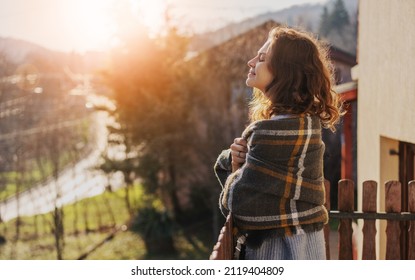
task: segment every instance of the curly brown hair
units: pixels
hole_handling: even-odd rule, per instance
[[[268,51],[270,58],[267,63],[267,65],[274,78],[266,88],[264,93],[257,89],[254,90],[254,95],[250,105],[250,117],[251,121],[268,119],[275,114],[310,114],[319,116],[321,120],[323,127],[329,128],[334,131],[335,127],[343,113],[342,104],[338,96],[334,91],[332,87],[334,83],[333,67],[328,57],[328,46],[319,41],[310,34],[306,32],[285,27],[275,27],[270,31],[268,40],[271,42]]]

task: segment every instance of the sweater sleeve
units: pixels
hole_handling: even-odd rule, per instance
[[[231,151],[232,150],[228,149],[227,150],[223,150],[219,156],[218,157],[214,166],[214,171],[217,178],[222,188],[222,191],[220,195],[219,203],[219,207],[222,213],[225,217],[228,215],[229,211],[221,202],[222,202],[224,196],[227,197],[227,189],[225,189],[225,184],[229,176],[232,172],[231,157]]]

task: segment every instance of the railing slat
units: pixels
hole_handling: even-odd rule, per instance
[[[233,231],[233,226],[232,219],[230,215],[227,216],[227,221],[225,225],[225,231],[228,233]],[[223,244],[233,244],[233,242],[232,235],[228,234],[225,234],[226,237],[224,242],[226,242]],[[232,254],[233,253],[228,250],[224,250],[224,259],[231,259],[233,258]]]
[[[339,260],[349,260],[353,259],[353,255],[352,234],[353,233],[352,226],[352,219],[340,219],[339,230]],[[353,181],[347,179],[345,180],[340,180],[338,186],[338,205],[339,211],[348,212],[353,212],[354,208],[354,185]]]
[[[376,235],[376,231],[375,220],[364,220],[364,225],[362,230],[363,232],[363,245],[362,260],[376,260],[376,241],[375,237]],[[363,188],[362,209],[364,213],[375,213],[377,209],[376,201],[377,197],[377,183],[374,181],[364,181],[363,184]]]
[[[328,260],[332,259],[330,257],[330,228],[329,223],[324,226],[325,245],[326,253],[326,259]],[[325,206],[328,212],[330,212],[331,208],[330,201],[330,182],[327,180],[324,181],[325,193],[325,202],[324,206]]]
[[[223,248],[224,244],[223,242],[224,238],[224,234],[222,233],[220,233],[218,239],[218,243],[220,244],[218,250],[218,258],[219,260],[223,260],[225,256]]]
[[[228,260],[233,258],[232,252],[227,248],[231,248],[228,246],[233,246],[233,222],[230,214],[229,216],[228,214],[225,224],[221,229],[220,233],[219,234],[217,243],[214,245],[213,250],[209,257],[210,260]]]
[[[386,246],[386,260],[396,260],[401,259],[400,240],[400,221],[388,220],[387,223],[386,233],[387,237]],[[392,212],[396,213],[401,212],[401,183],[398,181],[388,181],[385,185],[385,212]]]
[[[415,260],[415,221],[411,221],[409,222],[408,239],[408,259],[411,260]],[[408,183],[408,208],[409,212],[414,213],[415,213],[415,181],[412,181]]]

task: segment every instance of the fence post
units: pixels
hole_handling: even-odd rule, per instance
[[[217,243],[214,245],[213,250],[209,258],[211,260],[228,260],[233,259],[233,250],[234,246],[233,233],[233,221],[230,213],[227,217],[225,224],[221,229],[221,230],[218,237]]]
[[[225,227],[225,231],[224,233],[225,237],[223,242],[224,246],[230,247],[228,246],[233,246],[233,237],[232,239],[233,233],[233,220],[231,215],[228,215],[226,221]],[[233,258],[233,254],[232,256],[233,251],[225,250],[224,251],[224,259],[226,259],[228,260]]]
[[[400,240],[400,222],[393,220],[388,220],[387,223],[386,233],[387,237],[386,246],[386,260],[396,260],[401,259]],[[388,213],[397,213],[401,212],[401,183],[398,181],[388,181],[385,185],[385,211]]]
[[[411,260],[415,260],[415,220],[411,220],[409,225],[408,240],[408,259]],[[415,179],[414,181],[410,181],[408,184],[408,208],[409,212],[414,213],[415,213]]]
[[[339,260],[352,260],[353,256],[352,233],[353,233],[352,226],[352,219],[340,219],[339,230]],[[340,212],[354,212],[354,185],[353,181],[346,179],[339,181],[338,188],[338,207]]]
[[[324,226],[324,229],[325,245],[326,253],[326,259],[328,260],[332,259],[330,257],[330,227],[329,223]],[[324,204],[329,214],[331,205],[330,204],[330,183],[328,180],[324,180],[325,194],[325,204]]]
[[[220,233],[218,237],[218,241],[217,242],[219,243],[218,250],[218,258],[219,260],[223,260],[225,258],[225,254],[223,248],[224,244],[223,240],[224,242],[224,228],[222,228]]]
[[[376,260],[376,244],[375,240],[376,232],[376,228],[375,224],[376,220],[366,220],[365,218],[363,229],[363,245],[362,260]],[[373,181],[364,181],[363,186],[362,211],[365,213],[376,213],[377,209],[377,182]]]

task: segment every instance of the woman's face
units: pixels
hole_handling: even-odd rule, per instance
[[[270,84],[273,79],[273,76],[268,67],[269,55],[268,50],[271,43],[269,39],[260,49],[255,57],[248,61],[248,66],[250,67],[246,82],[246,86],[258,88],[260,90],[265,93],[265,88]]]

